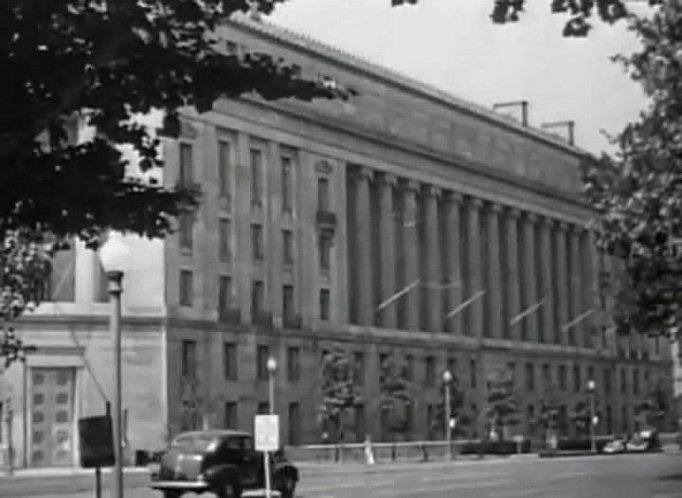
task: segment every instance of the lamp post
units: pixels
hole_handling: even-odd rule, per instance
[[[590,397],[590,421],[589,419],[590,430],[591,452],[596,454],[596,439],[595,430],[596,426],[595,405],[595,389],[596,385],[594,380],[590,379],[587,383],[587,387]]]
[[[114,388],[112,421],[115,462],[112,480],[113,487],[112,498],[123,498],[122,438],[122,392],[121,369],[121,303],[122,281],[128,259],[129,251],[123,242],[121,234],[117,232],[110,232],[109,237],[100,250],[100,258],[108,280],[108,290],[111,304],[110,329],[114,354]]]
[[[451,432],[450,428],[451,414],[451,383],[453,379],[452,373],[447,369],[443,374],[444,387],[445,391],[445,424],[444,426],[447,446],[446,451],[446,457],[449,462],[452,459],[451,442]]]
[[[269,384],[269,412],[271,415],[275,413],[275,400],[274,377],[277,370],[277,363],[274,357],[269,357],[267,361],[267,365]]]

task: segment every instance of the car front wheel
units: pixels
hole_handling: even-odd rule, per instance
[[[217,498],[241,498],[241,491],[239,487],[233,482],[228,482],[222,486],[217,494]]]

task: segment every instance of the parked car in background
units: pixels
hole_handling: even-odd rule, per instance
[[[622,453],[626,451],[626,446],[627,442],[625,438],[617,438],[608,442],[603,448],[603,452],[607,454],[611,454]]]
[[[157,471],[152,473],[152,481],[150,487],[163,493],[164,498],[179,498],[187,493],[197,493],[212,492],[219,498],[239,498],[244,491],[265,488],[264,459],[262,452],[255,450],[253,437],[248,433],[225,430],[221,430],[185,432],[179,435],[172,441],[168,450],[163,453]],[[293,498],[299,477],[298,469],[285,458],[282,450],[271,455],[269,459],[272,489],[279,491],[282,498]]]

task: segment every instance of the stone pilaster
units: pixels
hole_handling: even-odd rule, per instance
[[[441,294],[442,290],[440,287],[442,283],[439,230],[438,199],[441,194],[441,190],[433,186],[425,186],[422,191],[424,196],[426,233],[426,256],[427,282],[425,282],[427,310],[427,327],[430,332],[443,331],[443,315]]]
[[[356,237],[358,262],[358,289],[357,287],[359,311],[358,316],[360,325],[370,326],[373,324],[375,311],[374,306],[372,251],[371,243],[372,239],[370,184],[373,176],[373,171],[365,167],[359,167],[356,171],[356,218],[355,222],[357,233]]]
[[[601,265],[599,254],[597,251],[593,233],[588,230],[583,232],[581,239],[583,267],[583,287],[582,306],[583,310],[593,309],[598,312],[594,314],[584,322],[583,334],[580,342],[584,347],[595,348],[613,346],[616,344],[608,344],[608,340],[604,335],[602,329],[604,313],[600,306],[600,280],[602,273],[608,271],[608,265]]]
[[[506,239],[505,243],[506,286],[506,304],[507,316],[503,317],[507,323],[503,323],[503,329],[506,337],[517,341],[522,339],[522,322],[510,326],[510,320],[521,312],[521,276],[519,270],[519,245],[518,228],[520,211],[514,208],[510,208],[506,213],[504,218]]]
[[[572,318],[570,312],[568,273],[567,234],[568,227],[564,222],[558,222],[555,228],[555,237],[556,245],[555,258],[557,281],[556,285],[557,289],[558,302],[556,303],[558,320],[558,342],[564,345],[569,344],[568,336],[572,329],[563,330]]]
[[[412,180],[408,180],[401,183],[401,189],[403,196],[402,242],[405,259],[404,263],[405,279],[405,286],[410,285],[419,278],[418,224],[417,215],[417,191],[420,183]],[[408,330],[420,330],[420,311],[419,306],[420,302],[418,288],[414,288],[403,297],[400,302],[406,307],[406,326]]]
[[[542,218],[540,222],[540,259],[541,293],[545,300],[541,312],[542,320],[540,330],[540,342],[554,342],[556,335],[556,325],[554,317],[553,280],[552,275],[553,271],[553,263],[551,239],[551,232],[552,220],[548,218]]]
[[[482,200],[477,198],[468,198],[466,203],[467,225],[467,256],[470,296],[465,296],[465,300],[471,298],[473,295],[481,290],[486,290],[483,285],[481,255],[482,251],[481,242],[481,238],[480,211],[483,205]],[[475,337],[482,337],[483,333],[483,301],[485,297],[477,299],[469,305],[466,311],[468,318],[467,323],[469,330],[466,331],[468,335]]]
[[[536,268],[536,257],[535,232],[538,219],[536,215],[532,213],[526,213],[523,219],[523,263],[522,267],[523,275],[523,303],[522,310],[524,311],[535,305],[539,301]],[[541,308],[525,316],[521,322],[525,340],[533,342],[539,342],[539,316]]]
[[[449,287],[447,293],[448,298],[447,301],[448,305],[444,315],[453,310],[462,302],[463,296],[463,281],[461,267],[461,222],[460,209],[462,202],[462,196],[457,193],[451,192],[445,195],[445,211],[446,227],[445,231],[447,252],[447,272]],[[456,334],[462,334],[462,314],[457,314],[446,321],[446,330]]]
[[[503,208],[499,205],[494,203],[489,205],[486,213],[487,217],[486,229],[487,229],[487,257],[488,269],[487,296],[489,319],[489,324],[490,330],[484,332],[486,335],[494,338],[498,338],[502,337],[502,298],[503,286],[501,270],[501,262],[499,219],[499,214]]]
[[[570,313],[571,321],[588,310],[582,307],[583,266],[580,256],[580,229],[574,225],[569,232],[569,252],[571,273],[569,277],[570,287]],[[577,345],[582,341],[578,338],[584,337],[585,323],[589,323],[589,318],[578,323],[568,331],[568,340],[570,345]]]
[[[380,263],[381,286],[381,300],[387,300],[396,293],[396,245],[393,198],[393,191],[397,179],[391,174],[383,174],[378,178],[379,192],[379,222],[381,257]],[[383,328],[396,328],[397,322],[397,310],[398,302],[394,302],[380,310],[380,323]]]

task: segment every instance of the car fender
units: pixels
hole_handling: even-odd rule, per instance
[[[221,464],[219,465],[215,465],[210,467],[203,472],[203,475],[207,483],[212,486],[234,480],[238,481],[239,477],[238,469],[235,465],[229,464]]]
[[[289,474],[293,474],[295,481],[298,482],[299,476],[298,469],[292,464],[288,462],[279,462],[274,465],[273,470],[273,474],[276,480],[279,476]]]

